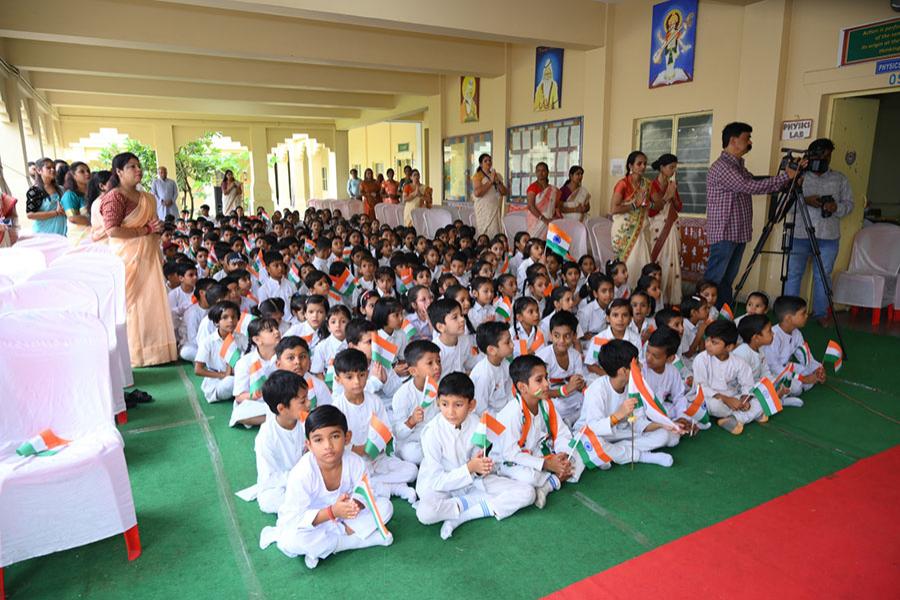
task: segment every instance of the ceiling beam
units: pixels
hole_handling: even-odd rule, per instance
[[[111,95],[169,98],[190,98],[228,100],[276,105],[392,109],[396,104],[394,96],[383,94],[367,94],[252,87],[231,85],[166,81],[145,79],[101,77],[95,76],[39,72],[30,75],[31,85],[41,91],[61,91],[90,92]]]
[[[433,74],[348,68],[280,62],[227,58],[212,56],[128,49],[118,49],[113,53],[107,48],[74,44],[43,42],[21,39],[3,39],[6,60],[22,70],[57,73],[88,74],[112,77],[127,77],[254,86],[317,90],[337,90],[351,92],[426,95],[434,95],[440,92],[439,76]]]
[[[402,28],[391,30],[334,25],[262,14],[137,0],[41,0],[39,10],[30,2],[6,2],[0,14],[0,36],[13,38],[72,43],[119,48],[143,49],[251,59],[434,73],[470,73],[486,77],[501,76],[505,67],[505,48],[502,44],[440,37],[406,32]],[[114,52],[109,52],[105,64],[118,60]],[[104,15],[103,21],[98,23],[97,16]]]

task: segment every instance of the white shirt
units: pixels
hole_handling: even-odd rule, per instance
[[[767,350],[766,355],[767,361],[772,372],[777,374],[783,370],[794,354],[804,343],[804,339],[800,330],[796,329],[789,334],[781,329],[780,325],[776,325],[773,329],[773,342]],[[797,374],[802,375],[810,375],[822,365],[811,355],[809,364],[805,366],[798,365]]]
[[[750,367],[752,375],[754,381],[759,381],[763,378],[769,378],[773,384],[775,383],[773,374],[766,359],[766,354],[761,346],[758,351],[754,351],[747,343],[743,343],[730,354],[744,361]]]
[[[677,369],[667,361],[663,373],[658,373],[643,364],[642,371],[645,382],[658,398],[663,401],[667,409],[668,416],[673,419],[680,417],[688,407],[690,400],[688,396],[689,391]]]
[[[469,373],[474,367],[480,359],[481,355],[477,354],[468,335],[464,334],[459,336],[456,346],[450,346],[446,345],[440,340],[440,336],[436,331],[432,341],[439,347],[441,360],[442,370],[441,377],[454,372],[458,372]]]
[[[711,398],[716,394],[720,394],[737,397],[749,394],[755,383],[749,366],[742,360],[731,355],[724,361],[710,356],[707,352],[703,351],[696,356],[693,361],[694,387],[703,386],[705,396]]]
[[[468,317],[470,322],[475,330],[481,324],[487,322],[493,322],[496,318],[496,310],[493,304],[489,304],[483,306],[477,302],[474,302],[468,313]]]
[[[204,309],[198,304],[192,304],[185,312],[182,322],[182,334],[180,338],[182,345],[196,344],[200,322],[206,317],[208,309]]]
[[[516,270],[517,282],[518,289],[522,292],[525,288],[526,276],[526,272],[529,267],[534,263],[534,259],[529,257],[522,260],[519,264]]]
[[[474,413],[470,413],[457,429],[440,414],[428,423],[422,433],[423,460],[420,466],[416,483],[416,490],[420,497],[424,494],[438,492],[464,494],[470,486],[476,483],[476,478],[468,471],[467,461],[483,449],[472,445],[472,437],[479,424],[479,419]]]
[[[289,535],[299,529],[311,530],[315,527],[313,523],[320,510],[334,504],[344,494],[352,495],[353,491],[366,472],[365,462],[358,456],[347,450],[342,457],[341,482],[336,490],[327,490],[316,460],[312,453],[306,453],[291,470],[287,478],[284,499],[278,512],[277,527],[280,534]]]
[[[555,441],[551,439],[548,427],[539,408],[537,414],[532,414],[530,426],[523,446],[519,447],[524,425],[524,413],[522,401],[512,400],[498,413],[497,418],[505,427],[500,443],[491,450],[490,455],[494,459],[513,463],[540,471],[543,470],[542,442],[545,442],[554,453],[565,453],[569,451],[568,444],[572,437],[571,431],[555,410],[557,435]],[[552,418],[549,409],[547,409],[548,418]],[[551,400],[543,402],[555,402]]]
[[[343,340],[339,340],[332,335],[330,335],[315,346],[312,356],[310,371],[319,374],[325,374],[329,367],[333,364],[334,358],[338,352],[346,348],[348,344]]]
[[[272,358],[268,360],[262,359],[255,348],[240,359],[234,367],[234,387],[233,394],[236,399],[241,394],[249,391],[250,369],[251,365],[257,360],[261,362],[263,368],[262,371],[267,378],[275,369],[276,356],[273,354]]]
[[[593,382],[585,391],[581,412],[573,430],[580,431],[583,426],[587,425],[593,430],[595,434],[606,439],[615,440],[631,438],[631,425],[626,418],[613,425],[610,416],[616,412],[627,397],[627,386],[622,392],[618,392],[612,388],[609,376],[602,376]],[[646,416],[644,407],[639,407],[634,410],[635,421],[634,426],[634,431],[640,433],[651,423]]]
[[[640,336],[626,328],[624,335],[622,339],[630,343],[635,346],[639,353],[639,360],[643,360],[642,346]],[[589,344],[585,352],[584,365],[593,365],[598,364],[598,360],[593,354],[593,339]],[[597,335],[600,339],[609,340],[617,339],[609,326],[607,328]]]
[[[485,357],[476,364],[471,373],[471,378],[475,385],[475,393],[476,403],[475,414],[480,415],[487,410],[490,414],[497,414],[509,401],[512,397],[512,383],[509,374],[509,364],[508,360],[501,360],[500,366],[495,366]]]
[[[587,333],[596,334],[607,328],[607,319],[606,310],[600,306],[596,299],[579,308],[577,316],[581,327]]]
[[[393,432],[388,414],[381,400],[375,395],[364,391],[364,398],[362,403],[357,405],[350,402],[342,392],[336,392],[332,399],[332,403],[345,414],[348,424],[348,428],[352,433],[352,446],[366,445],[370,423],[373,413],[387,427]]]
[[[314,330],[306,321],[292,324],[283,334],[284,337],[291,336],[297,336],[303,338],[307,343],[310,349],[310,353],[312,354],[320,341],[318,330]]]
[[[283,299],[285,304],[284,313],[284,319],[290,322],[293,320],[290,308],[290,301],[292,296],[296,291],[295,286],[284,276],[280,281],[270,278],[265,281],[259,288],[258,298],[260,303],[269,298],[274,297]]]
[[[410,378],[402,384],[392,398],[392,420],[393,430],[400,442],[419,441],[427,423],[439,414],[436,398],[424,411],[424,418],[422,422],[416,424],[413,428],[409,428],[406,422],[413,413],[415,409],[421,405],[424,399],[424,390],[420,390],[415,387],[414,379]]]
[[[180,320],[193,303],[193,293],[185,292],[180,286],[174,289],[173,289],[168,292],[168,300],[173,317],[173,318],[177,317]]]
[[[254,444],[256,457],[257,479],[257,498],[261,508],[266,512],[277,512],[283,500],[289,474],[304,453],[305,443],[304,423],[300,421],[296,422],[294,428],[289,430],[284,428],[277,422],[276,415],[270,411],[266,416],[265,422],[261,425]]]
[[[583,376],[585,372],[581,353],[570,347],[568,351],[568,368],[564,369],[559,365],[552,345],[546,345],[534,354],[546,363],[548,376],[552,386],[560,385],[574,375],[578,374]],[[580,391],[564,397],[557,397],[554,401],[559,412],[567,418],[577,416],[584,396]]]

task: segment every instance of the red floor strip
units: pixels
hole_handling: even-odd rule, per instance
[[[770,597],[797,598],[897,598],[900,580],[900,445],[887,451],[861,461],[848,468],[715,525],[688,535],[563,589],[549,597],[555,600],[598,598],[732,599]]]

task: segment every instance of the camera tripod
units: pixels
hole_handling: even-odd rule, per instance
[[[843,358],[848,359],[847,352],[835,314],[830,274],[826,274],[814,228],[809,214],[809,210],[800,190],[799,182],[805,169],[798,166],[795,176],[791,180],[788,189],[778,193],[777,199],[773,205],[763,230],[755,246],[749,262],[735,288],[734,296],[736,297],[745,284],[754,265],[761,254],[780,254],[782,258],[780,280],[783,294],[788,275],[788,271],[798,213],[802,220],[812,250],[814,266],[819,271],[827,299],[837,340],[843,350]],[[775,226],[779,221],[783,223],[781,247],[779,251],[765,250],[765,246]],[[787,161],[791,161],[793,157],[788,152]],[[791,219],[787,218],[789,213],[793,213]]]

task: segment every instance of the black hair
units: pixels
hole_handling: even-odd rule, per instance
[[[182,263],[176,263],[176,273],[180,276],[185,276],[188,271],[192,270],[197,271],[197,265],[191,262],[186,262]]]
[[[612,339],[600,348],[598,359],[598,364],[608,376],[615,376],[620,369],[624,368],[628,369],[633,361],[639,356],[638,349],[632,344],[626,340]]]
[[[607,283],[614,287],[614,284],[611,276],[600,272],[594,272],[589,275],[586,282],[579,292],[579,298],[586,298],[590,297],[597,292],[602,284]]]
[[[490,321],[480,324],[476,331],[476,344],[478,348],[482,353],[487,354],[488,346],[497,346],[503,334],[508,332],[508,327],[506,323],[502,321]]]
[[[606,310],[607,315],[611,315],[612,310],[616,308],[625,307],[627,308],[630,315],[633,315],[629,299],[624,298],[616,298],[611,301]]]
[[[369,362],[365,354],[361,351],[357,349],[348,348],[337,353],[334,360],[334,368],[336,374],[354,373],[363,372],[368,372]]]
[[[272,330],[278,331],[278,322],[271,318],[262,317],[251,321],[248,326],[248,347],[246,352],[248,353],[256,347],[253,338],[265,331]]]
[[[776,320],[780,323],[789,315],[807,307],[806,300],[798,296],[785,296],[777,297],[773,305],[773,309],[775,314]]]
[[[74,161],[64,175],[63,186],[63,190],[68,191],[72,191],[78,194],[79,192],[77,184],[74,177],[75,172],[79,167],[83,166],[91,170],[85,162]]]
[[[100,170],[92,173],[91,179],[88,184],[85,200],[88,214],[90,214],[93,202],[103,194],[102,188],[109,180],[111,176],[111,172],[108,170]]]
[[[646,291],[656,280],[652,275],[648,274],[640,276],[637,282],[636,289]]]
[[[710,280],[703,279],[696,284],[695,291],[698,296],[703,291],[711,287],[718,289],[718,285],[714,282]]]
[[[303,377],[293,372],[284,370],[275,370],[266,380],[263,385],[262,392],[262,396],[264,401],[273,414],[278,414],[278,405],[289,407],[290,403],[294,397],[296,397],[300,390],[307,390],[308,386]]]
[[[113,189],[120,186],[120,182],[117,170],[122,170],[132,158],[140,162],[139,157],[133,153],[129,152],[124,152],[116,155],[111,162],[111,175],[108,181],[108,188]]]
[[[282,337],[275,349],[277,359],[278,357],[279,359],[284,351],[298,347],[301,347],[309,353],[309,345],[303,338],[293,335]]]
[[[711,323],[706,327],[705,334],[705,339],[717,339],[721,340],[727,345],[732,345],[737,343],[738,339],[738,329],[732,321],[724,319],[717,319]]]
[[[327,321],[332,317],[339,314],[343,315],[348,321],[352,318],[351,312],[347,307],[342,304],[335,304],[328,309],[326,317],[326,327],[327,325]]]
[[[531,236],[527,231],[519,231],[514,235],[513,242],[513,251],[516,252],[515,248],[517,247],[518,243],[522,238],[526,236]],[[526,246],[523,250],[522,256],[527,257],[527,254],[525,254],[528,250],[527,243]]]
[[[415,305],[416,299],[420,291],[430,289],[426,286],[422,285],[414,285],[404,294],[400,298],[404,310],[408,312],[415,312]],[[427,271],[429,269],[423,268]],[[374,310],[373,312],[373,318],[374,316]]]
[[[833,141],[828,138],[818,138],[809,144],[808,149],[808,153],[813,156],[819,155],[826,151],[833,151],[835,148]],[[74,170],[74,163],[72,167]]]
[[[705,301],[702,297],[695,295],[689,296],[683,299],[680,306],[680,312],[684,319],[690,319],[693,311],[700,310],[705,303]]]
[[[648,340],[647,345],[663,349],[668,357],[676,354],[680,345],[680,336],[673,330],[667,327],[661,327],[651,334]]]
[[[372,322],[376,329],[382,329],[386,327],[389,315],[403,311],[403,308],[399,300],[393,297],[384,297],[378,299],[374,306],[372,318]]]
[[[471,304],[471,294],[469,293],[469,289],[461,285],[451,285],[445,292],[443,296],[445,298],[450,298],[455,300],[459,294],[464,294],[469,298]],[[467,332],[474,335],[475,329],[470,320],[468,314],[464,314],[463,317],[465,321]],[[460,302],[460,308],[462,312],[462,305]]]
[[[211,306],[223,299],[229,294],[226,286],[220,282],[216,282],[210,285],[209,285],[206,291],[206,297],[207,303]]]
[[[164,263],[162,268],[164,277],[168,279],[169,276],[179,274],[179,263],[172,261],[168,261]]]
[[[261,316],[265,318],[271,318],[272,314],[284,315],[284,300],[279,297],[270,297],[263,301],[258,305],[258,309]]]
[[[558,286],[553,288],[548,302],[546,302],[543,317],[550,316],[555,310],[555,303],[560,301],[566,293],[571,291],[568,287],[562,286]]]
[[[216,280],[206,277],[208,278],[200,278],[195,285],[193,296],[199,300],[201,291],[205,293],[212,285],[217,284]]]
[[[577,317],[572,313],[568,311],[560,310],[553,315],[550,320],[550,330],[551,332],[556,328],[561,326],[570,328],[573,333],[577,332],[578,322]]]
[[[315,284],[321,280],[326,279],[330,285],[331,281],[329,275],[317,269],[314,269],[308,273],[304,279],[304,283],[308,290],[312,290]]]
[[[327,427],[337,427],[346,435],[348,428],[346,417],[338,408],[332,405],[320,405],[313,409],[309,414],[305,422],[305,434],[307,439],[317,430]]]
[[[272,263],[277,262],[285,262],[283,255],[277,251],[270,250],[270,251],[263,253],[263,260],[267,266]]]
[[[584,172],[584,169],[578,165],[574,165],[570,167],[568,173],[568,177],[563,184],[563,187],[567,186],[571,182],[571,178],[579,171]]]
[[[681,313],[671,308],[663,308],[655,313],[654,318],[657,328],[669,328],[668,323],[674,318],[682,316]]]
[[[474,384],[469,376],[464,373],[458,372],[454,372],[447,375],[440,381],[438,389],[438,396],[458,396],[466,399],[471,402],[475,397],[475,391]]]
[[[722,131],[722,147],[723,149],[728,147],[731,138],[735,137],[739,137],[744,133],[752,133],[752,128],[749,124],[741,122],[731,122],[724,127]]]
[[[408,365],[413,366],[426,354],[432,353],[440,355],[440,348],[432,342],[428,340],[415,340],[407,345],[404,351],[404,360]]]
[[[435,331],[437,331],[437,324],[445,324],[445,318],[455,310],[461,310],[461,306],[455,299],[446,297],[435,301],[428,308],[428,316]]]
[[[770,322],[767,316],[763,314],[753,314],[749,315],[745,315],[737,326],[738,332],[741,338],[744,342],[749,343],[754,335],[760,334]]]
[[[655,171],[659,171],[661,167],[674,163],[677,163],[678,161],[677,157],[673,154],[669,153],[664,153],[655,161],[651,165],[651,169]]]
[[[769,297],[765,292],[761,291],[754,291],[747,295],[748,300],[753,297],[761,299],[764,306],[767,310],[769,306]]]
[[[378,331],[377,329],[371,321],[363,318],[355,318],[349,322],[345,329],[345,341],[349,344],[359,344],[366,333]]]
[[[235,316],[240,316],[240,306],[233,302],[227,300],[223,300],[213,304],[208,313],[209,320],[215,324],[218,325],[223,315],[226,310],[232,310],[235,312]]]
[[[630,175],[631,168],[639,157],[642,156],[646,159],[646,154],[639,150],[634,150],[627,155],[626,162],[626,177]]]
[[[538,367],[544,367],[546,370],[546,363],[535,355],[523,354],[513,360],[509,367],[509,374],[514,388],[518,382],[525,383],[529,380],[534,369]]]
[[[313,294],[306,297],[306,305],[307,309],[311,304],[320,305],[324,306],[326,314],[329,310],[330,306],[328,299],[324,296],[319,294]]]
[[[628,299],[629,303],[634,297],[639,296],[643,296],[647,302],[649,312],[648,316],[652,316],[655,312],[656,305],[655,300],[644,288],[640,288],[635,291],[631,293]]]
[[[519,325],[517,317],[530,305],[532,304],[539,309],[539,303],[533,298],[526,296],[522,296],[515,300],[513,307],[513,328],[515,337],[518,337],[518,331]]]

